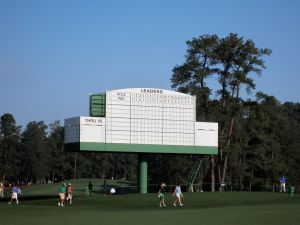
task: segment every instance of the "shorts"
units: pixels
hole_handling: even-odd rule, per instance
[[[164,195],[161,193],[160,192],[159,196],[158,196],[160,201],[162,201],[164,199]]]
[[[177,193],[175,194],[177,198],[181,198],[181,194]]]
[[[65,198],[65,193],[59,193],[59,196],[61,200],[64,200]]]
[[[66,200],[72,200],[72,194],[68,194]]]
[[[17,199],[18,197],[17,193],[12,193],[12,199]]]

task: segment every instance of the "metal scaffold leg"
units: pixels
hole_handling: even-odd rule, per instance
[[[139,154],[138,158],[139,160],[139,186],[140,192],[141,194],[146,193],[147,193],[148,179],[147,172],[148,174],[147,168],[148,170],[147,162],[147,158],[145,154]]]

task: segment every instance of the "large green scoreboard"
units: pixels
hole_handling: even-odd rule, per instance
[[[124,89],[108,91],[104,93],[94,94],[90,96],[90,116],[81,116],[65,119],[65,151],[117,152],[134,153],[138,153],[139,163],[139,171],[140,193],[147,193],[147,154],[161,153],[180,154],[218,154],[218,123],[196,122],[196,97],[181,93],[162,89],[144,88],[132,88],[130,89]]]
[[[112,152],[159,153],[196,154],[217,154],[218,150],[218,123],[196,122],[196,97],[178,92],[160,89],[146,88],[133,88],[108,91],[106,93],[94,94],[90,95],[90,116],[81,116],[65,119],[65,147],[66,151],[89,151]]]

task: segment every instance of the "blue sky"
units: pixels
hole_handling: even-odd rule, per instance
[[[78,115],[88,115],[88,94],[121,88],[148,87],[171,89],[170,79],[172,74],[172,68],[183,63],[186,52],[186,41],[204,34],[216,34],[221,37],[227,36],[230,32],[237,33],[247,39],[252,39],[259,48],[270,48],[273,52],[271,56],[265,57],[267,69],[263,71],[262,77],[255,79],[257,86],[254,92],[261,91],[274,96],[280,101],[300,102],[300,71],[299,67],[300,39],[300,1],[295,0],[283,1],[268,0],[252,1],[226,0],[204,1],[184,0],[180,1],[170,0],[105,0],[50,0],[0,0],[0,116],[7,112],[13,114],[18,124],[24,126],[29,122],[43,120],[48,124],[54,121]]]

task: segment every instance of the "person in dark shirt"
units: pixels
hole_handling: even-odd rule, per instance
[[[88,185],[89,195],[91,195],[93,189],[93,185],[91,181],[90,180]]]
[[[104,180],[103,183],[102,188],[103,186],[103,191],[104,197],[107,193],[108,195],[108,186],[106,180]]]

